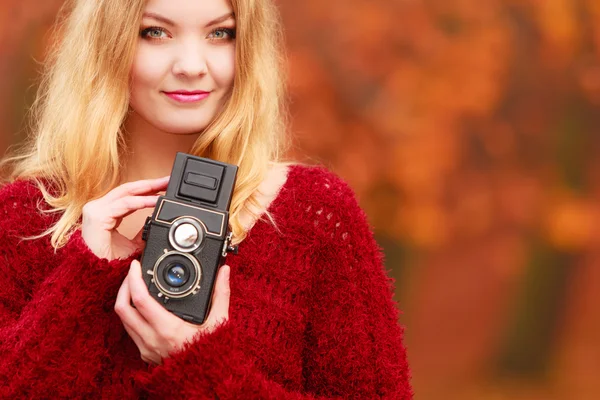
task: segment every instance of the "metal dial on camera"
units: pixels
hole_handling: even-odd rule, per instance
[[[189,248],[193,246],[197,242],[199,235],[198,231],[192,224],[186,223],[177,227],[175,231],[174,238],[175,242],[180,246],[185,248]]]
[[[175,221],[171,227],[169,234],[169,238],[172,246],[176,249],[183,252],[191,252],[196,250],[202,242],[204,236],[201,224],[193,218],[185,217]]]

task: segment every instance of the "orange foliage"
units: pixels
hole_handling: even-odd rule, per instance
[[[484,398],[482,392],[494,398],[528,398],[522,393],[503,391],[480,376],[491,369],[528,262],[533,257],[532,242],[542,242],[558,254],[582,255],[579,265],[587,271],[580,276],[599,276],[590,269],[600,267],[600,208],[600,113],[600,0],[378,0],[290,1],[278,0],[286,28],[290,76],[289,84],[294,144],[293,155],[300,159],[322,161],[351,183],[381,237],[390,238],[415,254],[405,287],[409,350],[417,388],[425,393],[421,398]],[[0,49],[4,70],[0,100],[0,127],[8,133],[17,124],[7,112],[29,84],[32,76],[22,76],[33,54],[43,54],[45,31],[35,32],[35,27],[47,25],[62,1],[5,0],[0,11],[0,22],[7,30]],[[564,327],[554,387],[530,389],[542,399],[555,388],[567,398],[597,397],[600,387],[595,380],[599,370],[583,349],[600,336],[600,318],[591,326],[575,318],[581,315],[594,316],[595,309],[581,305],[600,301],[598,286],[579,277],[577,289],[570,290],[574,312],[569,314],[571,324]]]

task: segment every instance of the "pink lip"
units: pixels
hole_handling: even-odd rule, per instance
[[[202,91],[176,91],[172,92],[162,92],[167,96],[172,99],[178,102],[185,103],[191,103],[200,101],[204,99],[209,96],[210,92]]]

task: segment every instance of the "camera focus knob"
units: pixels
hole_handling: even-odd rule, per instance
[[[197,242],[200,234],[195,226],[189,223],[183,223],[177,227],[174,233],[174,240],[180,247],[185,248],[190,248],[194,246]]]
[[[227,248],[227,252],[236,255],[238,254],[238,245],[229,245]]]
[[[204,232],[200,221],[192,217],[183,217],[174,221],[169,231],[169,242],[177,251],[188,253],[192,252],[198,249],[204,240]]]
[[[222,253],[222,257],[226,257],[228,253],[232,253],[236,255],[238,254],[238,246],[236,245],[232,245],[233,232],[229,232],[225,239],[223,246]]]
[[[143,228],[142,235],[142,239],[143,241],[147,241],[149,231],[150,227],[151,217],[147,217]]]

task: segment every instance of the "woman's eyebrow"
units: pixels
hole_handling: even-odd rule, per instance
[[[216,24],[221,23],[229,19],[231,19],[235,17],[234,11],[224,15],[220,17],[215,19],[208,23],[205,27],[209,27]]]
[[[159,14],[151,12],[146,12],[143,14],[143,18],[151,18],[164,23],[171,26],[175,26],[175,23],[169,19]],[[223,22],[229,19],[234,18],[235,14],[232,12],[230,12],[209,22],[205,27],[209,27],[216,24]]]
[[[175,23],[169,19],[158,14],[150,12],[146,12],[143,14],[143,18],[151,18],[164,23],[168,25],[175,26]]]

